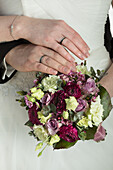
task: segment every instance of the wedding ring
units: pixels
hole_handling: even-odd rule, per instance
[[[42,59],[47,55],[44,55],[40,57],[39,63],[42,63]]]
[[[65,41],[63,40],[67,38],[65,37],[63,37],[59,43],[60,44],[62,45],[62,42]]]

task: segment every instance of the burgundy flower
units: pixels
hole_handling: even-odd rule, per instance
[[[32,102],[28,100],[27,96],[24,97],[26,105],[30,108],[34,107],[33,106],[33,103]]]
[[[43,105],[48,105],[49,104],[51,100],[51,97],[47,92],[42,98],[40,101]]]
[[[85,74],[81,74],[80,72],[76,72],[77,82],[79,81],[83,81],[81,82],[85,81]]]
[[[46,124],[46,127],[50,135],[54,135],[58,132],[59,128],[59,122],[55,119],[49,119]]]
[[[65,91],[60,90],[58,91],[53,94],[53,98],[51,102],[52,103],[56,106],[57,115],[58,114],[62,114],[64,110],[65,112],[66,108],[66,105],[65,100],[67,97],[65,93],[63,92]]]
[[[37,125],[41,125],[40,121],[38,119],[37,111],[37,107],[35,103],[33,106],[33,107],[28,110],[29,118],[29,119],[32,123]]]
[[[76,72],[73,72],[72,69],[68,75],[69,77],[70,75],[70,77],[75,79],[76,75]]]
[[[77,107],[75,111],[78,112],[85,111],[88,106],[88,105],[87,101],[82,99],[78,99],[77,101],[79,104]]]
[[[92,94],[93,95],[99,92],[98,86],[97,88],[95,81],[91,78],[88,78],[84,86],[83,87],[83,92],[87,94]]]
[[[59,76],[61,77],[59,78],[67,82],[69,81],[69,76],[64,74],[60,74]]]
[[[65,140],[66,141],[70,142],[74,142],[78,140],[79,138],[78,139],[78,134],[77,129],[72,126],[73,125],[69,125],[67,126],[61,126],[60,128],[60,132],[59,130],[58,134],[60,137],[61,138]]]
[[[69,82],[69,84],[68,82],[64,88],[64,90],[68,95],[69,96],[73,96],[78,99],[79,98],[81,97],[81,90],[77,84],[72,82]]]

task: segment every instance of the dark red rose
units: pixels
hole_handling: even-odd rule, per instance
[[[64,90],[68,95],[69,96],[73,96],[78,99],[79,98],[81,97],[81,90],[77,84],[73,82],[69,82],[69,84],[68,82],[64,88]]]
[[[66,141],[70,142],[74,142],[78,140],[79,138],[78,137],[78,133],[76,128],[71,125],[67,125],[69,126],[61,126],[60,128],[60,132],[59,130],[58,134],[60,137],[61,138],[65,140]]]
[[[60,90],[58,91],[53,94],[53,98],[51,102],[52,103],[56,106],[56,110],[58,114],[64,113],[62,112],[66,110],[66,105],[65,100],[67,97],[65,93],[63,92],[65,91]]]
[[[32,123],[37,125],[41,125],[40,121],[38,119],[37,111],[37,107],[35,103],[33,106],[33,107],[28,110],[29,118],[29,119]]]

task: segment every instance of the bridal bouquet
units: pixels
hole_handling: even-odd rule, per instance
[[[97,142],[104,140],[106,135],[106,131],[101,125],[104,120],[108,117],[111,109],[112,108],[110,96],[109,95],[105,88],[98,84],[99,79],[101,72],[99,69],[96,73],[92,66],[89,72],[87,68],[86,63],[82,63],[76,66],[77,70],[76,72],[71,72],[67,75],[59,73],[56,75],[50,75],[42,73],[37,73],[37,77],[34,81],[34,86],[27,92],[23,91],[17,92],[24,97],[18,100],[21,104],[21,106],[25,106],[28,111],[29,120],[24,124],[29,126],[31,130],[29,134],[33,136],[37,139],[38,143],[35,150],[41,149],[38,155],[39,157],[42,153],[42,152],[46,147],[48,145],[52,146],[55,149],[65,149],[70,147],[74,145],[81,140],[83,141],[92,139]]]

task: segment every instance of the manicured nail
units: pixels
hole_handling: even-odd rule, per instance
[[[71,70],[75,72],[76,71],[76,67],[72,66],[71,69]]]
[[[55,76],[58,72],[53,70],[53,74],[55,74]]]
[[[69,73],[71,71],[66,67],[64,67],[64,71],[65,73]]]

